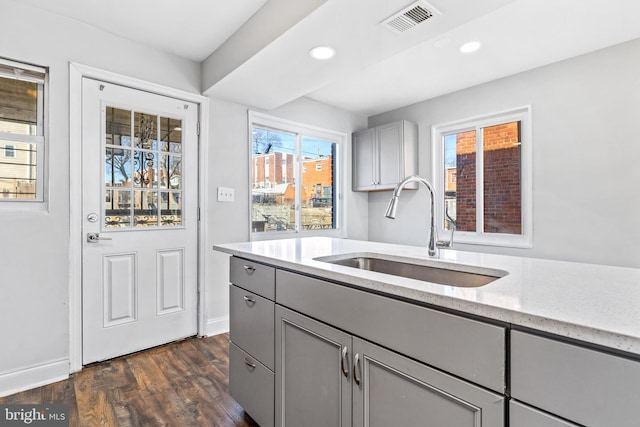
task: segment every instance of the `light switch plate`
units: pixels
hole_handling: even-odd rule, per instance
[[[234,192],[235,194],[234,188],[220,187],[218,187],[218,195],[217,200],[220,202],[234,202]]]

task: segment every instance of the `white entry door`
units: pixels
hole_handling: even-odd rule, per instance
[[[83,281],[82,285],[83,329],[83,364],[104,360],[197,334],[197,155],[197,104],[85,78],[83,82],[82,196],[83,200]]]

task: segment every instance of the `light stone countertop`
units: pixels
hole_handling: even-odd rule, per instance
[[[428,258],[425,247],[420,247],[322,237],[290,239],[213,245],[215,250],[316,276],[393,296],[397,296],[534,329],[640,355],[640,269],[617,267],[449,250],[441,250],[438,259]],[[381,254],[394,257],[412,258],[418,263],[452,264],[472,272],[477,267],[506,271],[507,275],[481,287],[465,288],[436,284],[327,263],[314,259],[320,257],[337,256],[346,254]]]

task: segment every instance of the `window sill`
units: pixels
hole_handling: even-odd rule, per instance
[[[523,235],[510,235],[506,234],[500,235],[492,235],[461,232],[455,232],[453,244],[464,244],[484,246],[492,246],[503,247],[520,248],[524,249],[533,247],[532,237]],[[443,240],[447,240],[448,236],[450,235],[450,231],[439,230],[439,234]]]
[[[298,232],[291,231],[275,232],[270,232],[250,233],[250,241],[280,240],[285,239],[309,237],[322,237],[345,238],[346,233],[341,230],[319,230],[315,231],[311,230],[310,231]]]

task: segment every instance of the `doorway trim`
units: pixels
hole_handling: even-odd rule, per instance
[[[70,91],[69,98],[70,133],[69,138],[70,151],[69,164],[70,182],[69,251],[69,373],[82,370],[82,196],[82,82],[83,78],[89,78],[180,99],[198,104],[200,130],[198,138],[198,197],[199,201],[198,244],[198,265],[197,278],[198,306],[197,323],[199,336],[206,335],[207,320],[206,309],[206,291],[207,275],[205,257],[208,238],[207,214],[208,198],[205,188],[208,181],[207,169],[205,165],[208,157],[208,131],[209,99],[201,95],[88,66],[70,61],[69,66]]]

